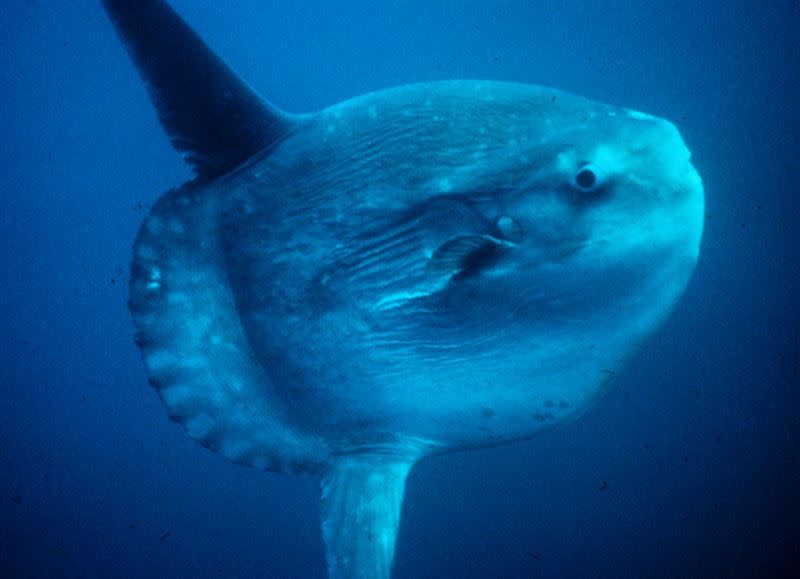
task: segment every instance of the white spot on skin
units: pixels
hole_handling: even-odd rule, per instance
[[[148,282],[146,285],[146,289],[149,291],[155,291],[160,289],[161,273],[159,268],[155,266],[152,266],[149,272],[148,277]]]
[[[638,120],[655,120],[655,118],[651,115],[637,111],[628,109],[626,111],[629,117]]]
[[[440,192],[444,193],[448,193],[452,191],[452,183],[449,178],[444,177],[439,180],[438,185]]]
[[[376,107],[373,105],[368,108],[368,113],[369,117],[373,120],[377,118],[377,111]]]

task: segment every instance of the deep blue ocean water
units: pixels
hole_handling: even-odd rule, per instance
[[[786,577],[800,545],[800,394],[800,201],[800,3],[795,0],[710,2],[402,1],[293,2],[173,0],[173,5],[238,72],[275,104],[290,111],[311,111],[364,92],[410,82],[452,78],[482,78],[543,84],[669,118],[681,129],[705,183],[707,215],[701,258],[690,286],[675,313],[618,377],[614,386],[583,418],[523,444],[433,458],[418,465],[409,479],[396,559],[396,578],[658,577]],[[166,414],[145,376],[126,305],[130,246],[147,209],[162,192],[188,179],[189,171],[169,145],[138,77],[97,0],[4,0],[0,6],[0,523],[0,577],[325,577],[316,480],[310,478],[268,474],[234,465],[192,442]]]

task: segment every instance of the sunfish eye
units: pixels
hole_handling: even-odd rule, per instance
[[[597,185],[598,179],[596,171],[590,166],[588,165],[581,168],[575,176],[575,183],[581,190],[590,191]]]

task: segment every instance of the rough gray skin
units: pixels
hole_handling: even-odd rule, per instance
[[[635,347],[662,321],[686,286],[698,256],[703,220],[703,189],[675,126],[663,120],[537,86],[477,81],[452,81],[408,86],[365,95],[311,115],[293,117],[264,108],[265,126],[281,128],[268,147],[234,170],[185,135],[194,127],[174,129],[175,115],[162,117],[168,130],[183,136],[175,146],[196,156],[202,179],[162,196],[141,229],[134,252],[130,305],[149,375],[171,414],[195,439],[235,461],[265,469],[319,473],[322,478],[322,517],[332,577],[389,577],[405,479],[412,464],[430,453],[492,445],[527,438],[579,414],[594,400]],[[105,2],[115,19],[128,17],[132,5],[120,0]],[[166,84],[167,99],[192,99]],[[148,10],[163,10],[163,3],[147,0]],[[241,157],[244,149],[228,151],[226,159]]]

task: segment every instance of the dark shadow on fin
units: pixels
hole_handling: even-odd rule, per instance
[[[288,134],[293,124],[290,116],[271,106],[235,74],[163,0],[101,0],[146,82],[161,121],[175,148],[183,154],[201,180],[209,180],[229,172],[257,153],[275,144]]]

